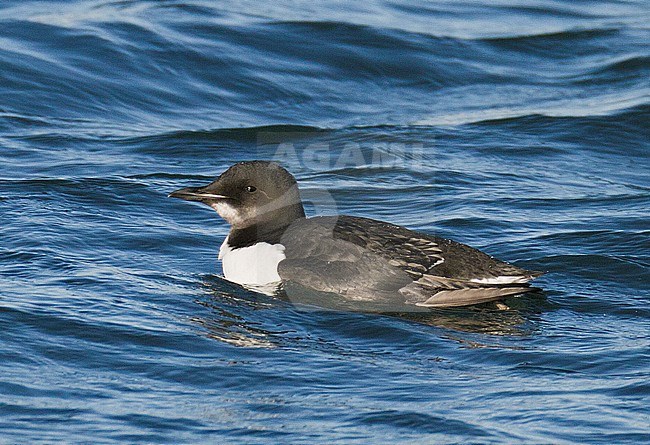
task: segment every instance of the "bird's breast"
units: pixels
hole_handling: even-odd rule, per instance
[[[278,264],[285,259],[285,246],[281,244],[271,244],[264,242],[260,242],[247,247],[237,248],[231,248],[226,238],[220,249],[219,258],[222,262],[222,267],[225,278],[230,281],[240,284],[258,286],[279,282],[281,281],[278,271]]]

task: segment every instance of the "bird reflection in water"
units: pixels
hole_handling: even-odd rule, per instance
[[[348,300],[335,298],[319,299],[317,294],[307,292],[301,293],[292,288],[289,293],[282,290],[271,296],[244,289],[217,276],[207,276],[202,283],[206,294],[195,301],[210,311],[210,316],[195,317],[191,320],[206,329],[208,337],[236,346],[264,348],[282,347],[301,337],[296,331],[269,328],[270,320],[285,317],[300,318],[307,312],[339,311],[348,312],[360,312],[392,317],[447,330],[442,336],[457,341],[470,348],[493,347],[504,347],[462,337],[462,333],[483,334],[493,336],[525,336],[534,334],[540,316],[549,306],[543,291],[506,299],[500,302],[454,308],[412,310],[412,305],[407,312],[398,307],[390,306],[383,308],[376,306],[366,307],[361,304],[351,304]],[[267,314],[261,315],[260,311],[280,312],[271,317]],[[327,306],[322,305],[323,300],[327,302]]]
[[[264,348],[274,348],[281,345],[282,339],[290,331],[274,330],[262,328],[263,322],[256,316],[255,312],[261,310],[271,310],[277,307],[279,302],[268,296],[245,290],[239,286],[217,277],[207,277],[203,282],[204,296],[195,301],[210,311],[210,317],[193,317],[192,321],[206,328],[208,337],[236,346]]]

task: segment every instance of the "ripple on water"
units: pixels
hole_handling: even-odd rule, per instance
[[[397,0],[370,7],[360,3],[342,9],[336,1],[216,5],[192,0],[183,2],[3,2],[0,35],[0,429],[7,442],[196,443],[647,443],[649,291],[647,93],[648,62],[647,35],[638,1],[570,4],[542,1],[534,5],[454,3],[418,5]],[[342,300],[259,295],[221,279],[216,254],[228,229],[211,210],[166,198],[171,190],[208,182],[234,162],[252,159],[276,159],[298,176],[311,214],[344,213],[381,219],[470,244],[523,267],[547,271],[535,283],[544,290],[494,304],[425,312],[371,313]]]

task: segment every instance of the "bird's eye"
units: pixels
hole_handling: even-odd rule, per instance
[[[252,186],[246,186],[245,189],[246,191],[251,193],[256,191],[257,190],[256,187]]]

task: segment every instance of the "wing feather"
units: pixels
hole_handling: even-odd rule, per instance
[[[539,275],[539,272],[528,271],[498,260],[478,250],[457,242],[424,234],[391,224],[359,217],[341,216],[337,217],[318,217],[301,220],[287,231],[281,241],[285,248],[286,259],[279,263],[278,272],[283,280],[321,291],[337,293],[354,300],[386,300],[392,298],[396,301],[426,307],[446,307],[476,304],[530,291],[527,281]]]

